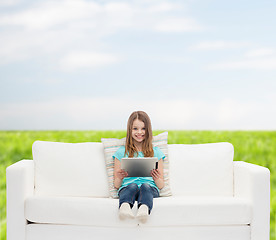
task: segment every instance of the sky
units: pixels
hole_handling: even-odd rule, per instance
[[[0,130],[125,130],[129,115],[134,111],[141,110],[147,112],[151,119],[153,130],[276,130],[276,16],[276,0],[240,0],[227,1],[215,0],[131,0],[125,1],[109,0],[0,0]]]

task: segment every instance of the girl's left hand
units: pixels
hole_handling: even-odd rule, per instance
[[[157,169],[155,169],[151,171],[151,175],[154,181],[160,178],[161,176],[160,171]]]

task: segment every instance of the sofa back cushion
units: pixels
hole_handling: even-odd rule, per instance
[[[103,146],[101,143],[92,142],[86,143],[64,143],[56,142],[36,141],[33,145],[33,157],[35,169],[35,194],[39,195],[60,196],[76,196],[99,197],[108,197],[109,195],[107,177],[105,166]]]
[[[207,144],[168,144],[168,152],[170,159],[170,180],[171,190],[173,195],[188,196],[197,195],[208,196],[233,196],[233,158],[234,152],[233,145],[229,143],[209,143]]]
[[[76,196],[99,197],[109,197],[109,186],[105,163],[103,144],[94,142],[84,143],[64,143],[56,142],[36,141],[33,145],[33,155],[35,170],[35,194],[39,195],[58,196]],[[170,181],[171,191],[173,195],[188,196],[198,195],[207,196],[233,196],[233,158],[234,150],[232,144],[228,143],[210,143],[208,144],[168,144],[168,153],[170,160]]]

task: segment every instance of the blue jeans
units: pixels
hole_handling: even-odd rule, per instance
[[[120,208],[121,204],[126,202],[130,204],[131,208],[132,208],[136,200],[137,200],[138,204],[138,208],[143,204],[147,205],[149,209],[149,215],[151,211],[153,206],[153,198],[155,198],[159,197],[159,193],[157,189],[145,183],[140,186],[140,189],[136,183],[131,183],[126,187],[122,188],[119,192],[119,206]]]

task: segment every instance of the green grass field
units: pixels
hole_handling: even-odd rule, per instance
[[[271,231],[270,239],[276,239],[276,235],[275,231],[276,225],[275,217],[276,207],[276,137],[276,131],[169,131],[169,137],[168,141],[170,144],[175,143],[194,144],[201,143],[224,142],[229,142],[233,144],[235,149],[234,161],[244,161],[260,165],[269,168],[271,173]],[[64,142],[100,142],[101,138],[120,138],[125,137],[125,131],[0,131],[0,208],[1,210],[0,215],[1,219],[0,232],[0,240],[6,240],[6,179],[5,175],[6,167],[22,159],[32,159],[32,145],[34,141],[38,140]],[[155,135],[164,131],[153,131]]]

